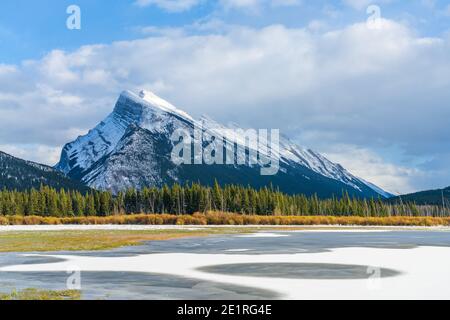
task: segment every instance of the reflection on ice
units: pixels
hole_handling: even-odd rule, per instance
[[[219,265],[203,267],[198,270],[210,273],[215,273],[229,275],[235,275],[255,277],[268,277],[294,279],[368,279],[373,275],[369,271],[373,268],[369,266],[338,264],[312,263],[259,263],[255,264],[245,263],[237,264]],[[389,269],[379,269],[379,274],[381,278],[400,275],[400,272]]]
[[[277,293],[266,290],[242,286],[168,275],[130,272],[83,272],[81,280],[82,288],[82,298],[86,300],[110,299],[119,300],[129,299],[138,300],[188,300],[193,299],[198,300],[212,300],[216,299],[227,300],[247,300],[278,299]],[[31,287],[49,290],[66,290],[67,272],[36,272],[22,273],[0,272],[0,292],[8,293],[14,290],[23,290]]]

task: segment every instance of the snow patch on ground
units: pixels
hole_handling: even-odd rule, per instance
[[[131,257],[92,257],[68,255],[52,255],[52,257],[67,259],[63,262],[46,264],[22,265],[3,267],[0,271],[21,272],[60,272],[76,266],[83,271],[142,272],[166,274],[269,290],[279,293],[283,299],[446,299],[450,299],[450,247],[419,247],[412,249],[346,248],[341,248],[326,252],[316,253],[247,255],[172,253],[142,255]],[[343,264],[369,266],[368,274],[377,268],[389,268],[403,273],[395,277],[345,280],[312,279],[290,279],[278,278],[225,275],[202,272],[197,269],[207,266],[239,263],[312,263]]]
[[[286,237],[289,235],[287,234],[282,234],[263,232],[259,232],[261,233],[256,233],[250,234],[240,235],[236,237],[247,238],[273,238],[282,237]]]

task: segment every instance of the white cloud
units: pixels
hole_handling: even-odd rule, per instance
[[[392,2],[394,0],[379,0],[375,1],[371,0],[342,0],[343,3],[348,6],[356,10],[362,10],[368,8],[369,5],[379,5],[388,4]]]
[[[389,190],[398,191],[417,189],[427,186],[438,179],[450,181],[450,172],[442,161],[425,163],[422,172],[432,163],[440,177],[431,176],[421,180],[412,179],[415,175],[389,169],[389,164],[409,171],[416,159],[425,156],[430,159],[446,158],[449,153],[447,138],[450,134],[448,123],[450,112],[447,103],[450,99],[450,39],[422,39],[406,27],[390,21],[384,21],[382,30],[370,30],[364,23],[329,32],[311,31],[307,29],[291,29],[278,25],[257,29],[230,26],[218,34],[192,35],[180,33],[104,45],[84,46],[73,52],[54,51],[39,60],[26,62],[18,66],[0,67],[0,143],[4,145],[40,145],[50,148],[57,148],[95,125],[111,111],[118,94],[124,89],[150,89],[197,116],[203,112],[222,122],[235,121],[244,126],[278,128],[306,146],[333,155],[338,159],[337,152],[331,148],[335,144],[345,144],[368,150],[396,145],[400,147],[407,162],[401,165],[389,163],[382,167],[383,160],[377,159],[379,166],[375,175],[361,165],[354,167],[363,178],[373,177]],[[36,159],[35,154],[30,151],[25,158]],[[345,158],[349,150],[343,150],[340,157]],[[384,168],[388,168],[386,178],[381,174]],[[44,162],[52,164],[53,157]]]
[[[220,4],[225,10],[229,10],[233,9],[238,10],[245,10],[251,12],[258,12],[263,8],[268,6],[271,7],[287,7],[298,6],[302,4],[302,0],[220,0]]]
[[[368,7],[372,2],[371,0],[343,0],[344,4],[358,10],[364,9]]]
[[[11,74],[17,72],[17,68],[14,66],[2,64],[0,64],[0,75],[4,76],[5,75]]]
[[[271,7],[289,7],[302,5],[302,0],[220,0],[218,1],[220,9],[231,10],[244,10],[252,12],[258,11],[264,7],[270,6]],[[140,7],[155,6],[166,11],[174,13],[188,11],[197,6],[208,1],[213,2],[209,0],[136,0],[134,4]]]
[[[144,26],[146,27],[142,27],[138,28],[138,30],[142,35],[151,36],[164,36],[171,37],[182,36],[186,34],[185,32],[185,28],[179,27],[181,28],[171,27],[164,27],[148,26]]]
[[[7,153],[19,158],[23,159],[30,158],[30,154],[33,154],[32,160],[38,163],[45,163],[56,164],[59,160],[61,149],[57,147],[50,147],[43,145],[23,145],[19,146],[15,145],[0,145],[0,150]]]
[[[311,31],[313,32],[317,32],[321,31],[326,30],[328,26],[326,22],[325,21],[317,20],[314,20],[310,21],[307,28]]]
[[[260,1],[256,0],[220,0],[221,5],[226,9],[256,9],[260,7],[261,3]]]
[[[298,6],[302,4],[302,1],[300,0],[271,0],[271,5],[275,7],[279,6],[284,7]]]
[[[155,6],[165,10],[169,12],[180,12],[187,11],[200,4],[203,0],[136,0],[135,5],[142,7],[151,6]]]
[[[373,151],[363,147],[347,145],[334,145],[331,151],[325,154],[331,160],[340,164],[352,173],[365,179],[394,194],[413,192],[417,190],[410,182],[425,176],[425,173],[416,168],[412,168],[389,163]]]

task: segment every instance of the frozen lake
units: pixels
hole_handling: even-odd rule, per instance
[[[328,230],[324,231],[284,231],[262,232],[250,235],[232,235],[164,241],[156,241],[138,246],[98,252],[63,252],[44,254],[28,254],[16,253],[0,254],[0,291],[9,292],[15,289],[35,288],[46,289],[67,289],[66,283],[73,270],[80,270],[80,283],[84,299],[450,299],[450,231],[369,231],[353,230],[338,231]]]

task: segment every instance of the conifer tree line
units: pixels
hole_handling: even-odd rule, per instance
[[[437,206],[419,206],[412,203],[405,203],[389,204],[380,199],[364,199],[351,198],[346,192],[342,196],[324,200],[314,196],[308,197],[304,195],[290,195],[284,194],[272,188],[263,188],[258,190],[248,187],[233,185],[222,187],[215,183],[214,187],[207,187],[196,184],[181,186],[177,184],[160,188],[145,188],[139,191],[133,189],[114,195],[108,192],[93,191],[83,194],[77,191],[57,190],[44,185],[38,190],[33,189],[24,192],[4,190],[0,192],[0,215],[12,215],[64,217],[81,216],[104,216],[124,214],[146,213],[189,214],[213,211],[228,212],[255,215],[349,216],[373,217],[394,216],[433,216],[437,217],[450,216],[450,209]]]

